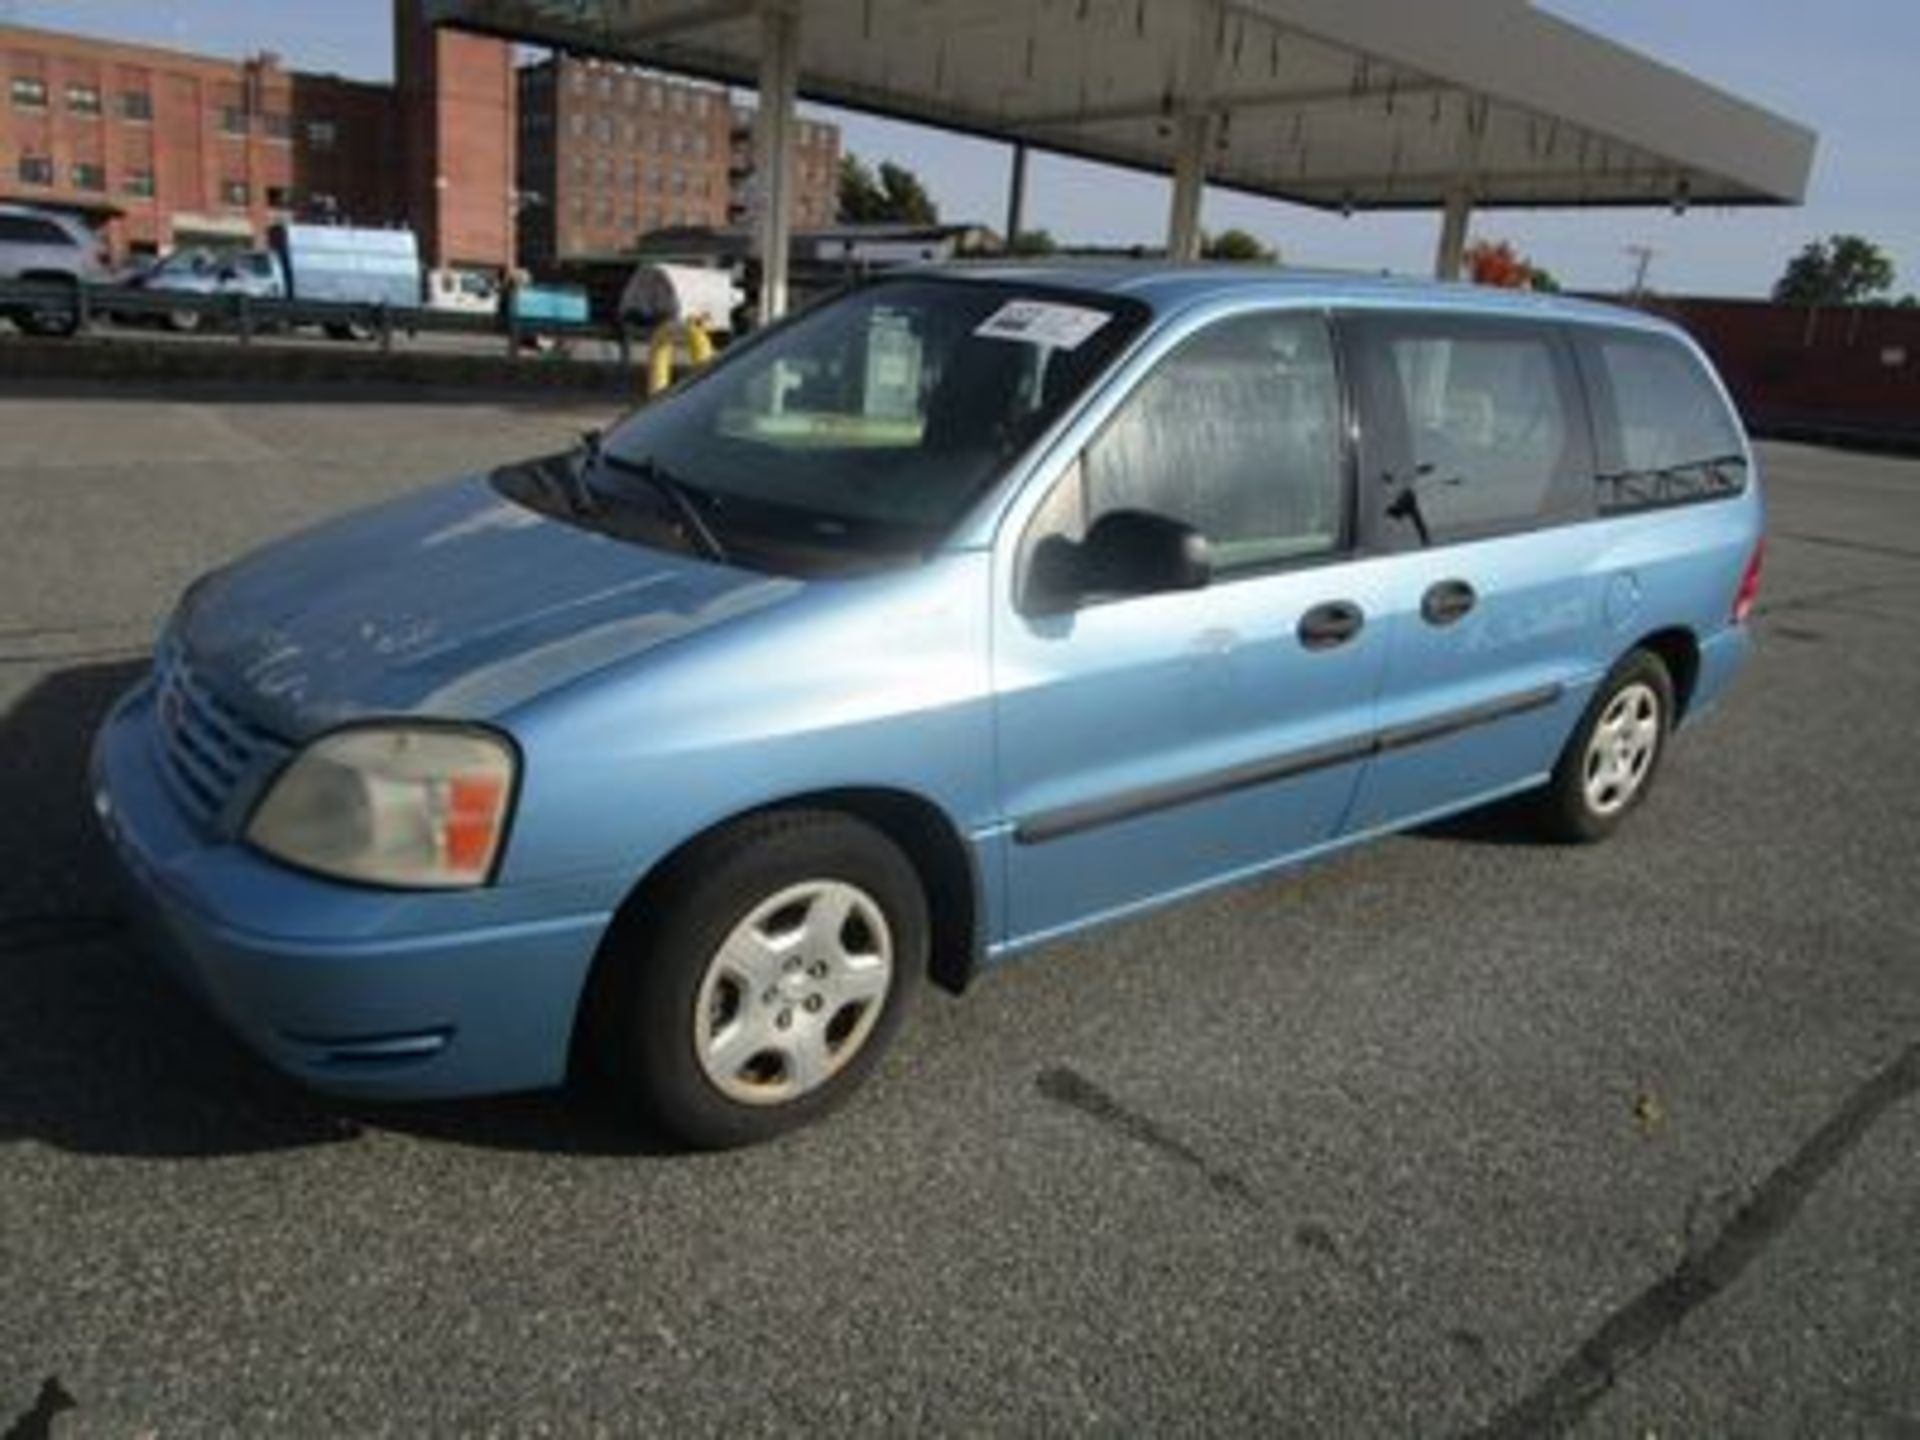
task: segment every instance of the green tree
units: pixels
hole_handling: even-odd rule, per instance
[[[881,163],[877,173],[855,155],[848,153],[841,158],[838,191],[838,215],[843,222],[866,224],[883,223],[938,224],[938,209],[918,177],[911,170],[887,160]]]
[[[1007,244],[1007,252],[1014,255],[1045,256],[1056,254],[1059,247],[1054,237],[1045,229],[1019,231]]]
[[[838,217],[845,223],[872,223],[878,220],[885,204],[885,198],[871,169],[855,155],[849,152],[841,156],[838,183]]]
[[[1216,236],[1203,238],[1202,255],[1206,259],[1230,261],[1278,262],[1278,252],[1265,246],[1257,237],[1242,229],[1230,228]]]
[[[922,225],[939,224],[938,208],[920,180],[911,170],[888,161],[879,166],[879,179],[888,212],[886,218],[897,222]]]
[[[1891,260],[1874,244],[1857,235],[1837,234],[1824,241],[1811,241],[1791,260],[1774,288],[1773,299],[1785,303],[1843,305],[1858,304],[1891,291],[1896,274]]]

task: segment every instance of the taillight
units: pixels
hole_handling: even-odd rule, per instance
[[[1753,610],[1757,597],[1765,545],[1764,538],[1758,539],[1741,575],[1732,608],[1732,621],[1737,624],[1746,622]]]

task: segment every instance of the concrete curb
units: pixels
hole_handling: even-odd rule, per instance
[[[577,392],[639,400],[644,376],[611,362],[563,360],[545,356],[446,354],[398,351],[383,354],[365,347],[342,345],[338,350],[257,342],[244,347],[236,341],[211,344],[165,343],[122,335],[55,340],[0,335],[0,380],[207,381],[250,384],[419,386],[497,391]]]

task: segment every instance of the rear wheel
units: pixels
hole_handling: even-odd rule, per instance
[[[927,961],[929,927],[924,893],[911,863],[885,835],[851,816],[796,810],[751,817],[701,842],[651,889],[655,901],[621,920],[609,937],[587,1019],[601,1075],[660,1126],[695,1147],[727,1147],[769,1138],[823,1115],[860,1085],[901,1025]]]
[[[41,337],[64,338],[74,335],[79,327],[79,293],[77,283],[64,277],[34,276],[29,278],[43,285],[58,286],[61,292],[57,298],[18,312],[15,317],[17,325],[27,334]]]
[[[1560,756],[1550,782],[1540,796],[1538,814],[1543,828],[1550,837],[1571,842],[1591,842],[1606,838],[1645,797],[1653,783],[1675,716],[1674,687],[1664,661],[1647,650],[1634,650],[1621,660],[1603,681]]]

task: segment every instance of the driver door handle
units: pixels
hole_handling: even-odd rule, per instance
[[[1365,623],[1364,611],[1354,602],[1341,600],[1323,603],[1307,611],[1298,622],[1297,635],[1303,647],[1311,651],[1327,650],[1345,644],[1361,632]]]

